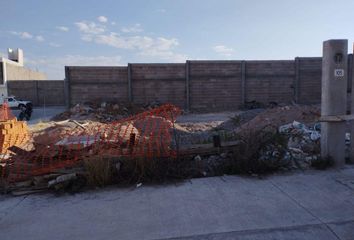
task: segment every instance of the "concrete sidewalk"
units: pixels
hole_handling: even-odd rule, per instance
[[[111,189],[57,197],[50,194],[13,198],[0,195],[0,239],[24,239],[28,240],[51,239],[191,239],[235,239],[258,240],[262,239],[311,240],[354,239],[354,167],[348,167],[339,171],[312,171],[287,175],[273,176],[263,180],[234,176],[217,177],[191,180],[178,185],[160,186],[145,186],[135,189]]]

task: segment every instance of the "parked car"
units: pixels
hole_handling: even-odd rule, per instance
[[[9,107],[12,108],[17,108],[19,109],[24,108],[29,105],[33,106],[32,105],[32,103],[33,102],[19,99],[16,99],[14,96],[11,96],[3,98],[1,105],[3,102],[7,102]]]

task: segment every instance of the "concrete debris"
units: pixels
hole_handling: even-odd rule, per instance
[[[301,134],[305,134],[313,141],[317,141],[321,136],[320,132],[316,131],[317,130],[312,130],[306,127],[305,124],[295,121],[292,123],[280,126],[278,130],[279,130],[280,133],[290,134],[297,134],[295,133]]]
[[[233,117],[228,117],[225,121],[219,122],[214,120],[207,122],[190,121],[186,123],[174,123],[159,116],[151,116],[143,120],[128,120],[115,126],[109,133],[116,136],[115,142],[111,141],[107,133],[98,135],[96,129],[108,129],[109,123],[159,105],[156,101],[142,107],[113,103],[103,102],[97,103],[77,104],[69,110],[54,117],[54,121],[63,120],[65,121],[42,123],[38,129],[32,128],[33,138],[40,150],[50,144],[72,148],[76,145],[83,150],[77,153],[80,158],[85,155],[99,155],[110,154],[112,148],[117,148],[118,143],[124,146],[124,151],[132,151],[129,148],[132,135],[134,135],[134,142],[147,141],[151,134],[160,134],[152,130],[146,131],[146,121],[153,122],[155,126],[173,126],[175,131],[171,148],[178,146],[180,150],[188,146],[191,150],[193,145],[212,145],[212,136],[219,135],[222,144],[237,141],[242,134],[250,130],[257,131],[261,130],[268,126],[272,126],[275,132],[285,136],[286,144],[270,143],[263,147],[259,155],[259,160],[266,161],[280,160],[289,163],[287,169],[306,169],[310,167],[312,162],[320,158],[320,125],[317,121],[319,116],[319,106],[275,106],[269,109],[255,109],[258,103],[250,103],[250,110],[236,113]],[[221,170],[234,156],[231,148],[226,150],[205,153],[201,151],[188,155],[188,176],[206,177],[226,174]],[[81,169],[70,172],[53,172],[47,175],[34,177],[28,181],[18,183],[13,187],[21,193],[31,190],[35,191],[45,188],[58,190],[63,189],[72,184],[78,182],[77,186],[81,186],[81,178],[86,174],[81,172],[82,166],[77,166]],[[116,173],[123,174],[127,163],[119,160],[112,165]],[[94,143],[98,141],[103,141],[107,143],[107,149],[96,149]],[[136,185],[138,189],[143,183],[140,178]],[[345,138],[348,144],[351,139],[348,133]],[[70,154],[66,147],[63,154]],[[53,157],[57,153],[53,150]],[[133,133],[127,136],[126,132]]]
[[[69,110],[59,114],[52,118],[53,121],[59,121],[68,119],[77,120],[88,120],[104,122],[110,122],[119,120],[130,116],[144,111],[151,108],[152,104],[149,104],[144,107],[131,104],[126,105],[122,104],[114,103],[103,102],[101,103],[95,103],[77,104]],[[153,106],[157,105],[154,102]]]
[[[68,174],[59,176],[55,179],[48,182],[48,187],[50,188],[63,183],[74,180],[77,178],[77,174],[75,173],[70,173],[72,174]]]
[[[319,129],[314,127],[311,129],[304,124],[296,121],[279,127],[279,132],[286,135],[288,139],[286,154],[284,160],[291,161],[294,168],[309,168],[312,161],[317,160],[320,156],[320,141],[321,133],[314,129]]]
[[[69,146],[73,148],[79,148],[87,147],[97,142],[97,140],[95,136],[72,136],[65,138],[56,143],[55,145],[62,146]]]
[[[5,188],[5,192],[10,192],[14,196],[28,195],[30,194],[37,193],[45,191],[48,191],[48,189],[60,190],[67,186],[68,184],[73,182],[78,181],[78,173],[61,174],[55,173],[40,176],[36,176],[31,179],[24,181],[15,183],[10,185]]]
[[[32,180],[26,180],[28,181],[24,181],[15,183],[15,186],[19,188],[26,187],[30,187],[32,184]]]

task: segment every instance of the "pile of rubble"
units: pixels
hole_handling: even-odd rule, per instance
[[[3,123],[4,133],[10,139],[16,139],[20,136],[27,148],[18,147],[13,143],[8,150],[8,158],[1,160],[0,178],[9,183],[16,183],[29,180],[29,182],[18,185],[36,190],[43,187],[50,188],[58,183],[76,181],[78,172],[74,171],[72,175],[65,177],[58,175],[52,175],[65,168],[71,169],[77,167],[84,168],[83,164],[88,159],[95,157],[99,158],[94,167],[95,172],[103,156],[108,156],[109,160],[128,159],[129,165],[137,159],[145,159],[147,163],[152,162],[159,158],[172,158],[177,155],[175,149],[172,145],[172,130],[176,117],[181,113],[178,107],[166,104],[157,108],[118,121],[107,123],[96,121],[79,121],[71,119],[57,122],[40,123],[37,127],[32,128],[30,140],[19,135],[18,131],[7,131],[14,123]],[[81,111],[81,107],[75,106],[74,111]],[[101,106],[101,108],[105,107],[107,113],[111,107]],[[133,163],[132,167],[136,167]]]
[[[77,104],[69,110],[59,114],[52,118],[53,121],[59,121],[68,119],[77,120],[89,120],[103,122],[114,122],[141,112],[152,109],[157,104],[149,104],[145,106],[140,106],[132,104],[123,104],[102,102],[101,104],[90,103],[82,104]]]
[[[320,124],[318,123],[313,125],[311,128],[302,123],[295,121],[293,122],[279,127],[279,132],[286,135],[288,140],[285,158],[284,161],[290,161],[293,168],[308,169],[311,165],[312,161],[316,161],[320,156],[320,136],[321,138],[320,129]]]
[[[73,142],[81,144],[82,151],[75,152],[80,157],[84,158],[91,154],[99,156],[110,154],[112,149],[120,148],[112,145],[106,139],[112,137],[109,135],[118,131],[125,134],[124,138],[118,134],[122,147],[127,148],[131,136],[124,132],[132,132],[137,142],[146,142],[152,137],[149,135],[158,135],[163,133],[158,126],[173,126],[171,148],[183,149],[188,146],[190,150],[197,145],[212,145],[213,138],[217,133],[223,143],[238,142],[240,136],[247,135],[247,131],[257,132],[268,127],[272,128],[274,133],[281,135],[285,142],[280,144],[278,140],[262,145],[256,156],[258,160],[265,162],[280,161],[284,162],[284,170],[293,169],[306,169],[310,167],[312,162],[320,158],[320,125],[318,121],[320,110],[319,106],[300,106],[296,105],[276,107],[269,109],[254,109],[238,113],[227,121],[215,126],[204,125],[206,129],[201,130],[199,124],[196,128],[190,125],[174,123],[157,115],[147,117],[143,120],[139,119],[133,122],[124,119],[125,124],[111,126],[114,122],[153,107],[153,105],[140,107],[132,105],[128,106],[117,104],[104,103],[100,104],[77,104],[68,111],[58,115],[51,122],[38,124],[38,126],[32,127],[33,139],[38,148],[43,148],[43,152],[49,152],[45,147],[49,145],[61,146],[63,150],[75,148]],[[235,160],[235,155],[231,147],[225,150],[207,154],[200,152],[190,155],[190,161],[181,163],[186,170],[191,172],[190,177],[199,177],[221,175],[225,173],[225,165]],[[50,188],[54,189],[77,188],[83,184],[84,175],[82,166],[78,169],[73,166],[63,172],[52,172],[46,175],[33,178],[16,186],[17,190],[23,191],[30,189],[37,191]],[[95,148],[95,144],[90,143],[98,141],[95,136],[100,129],[107,133],[96,136],[102,141],[107,141],[107,147]],[[255,141],[263,142],[256,138],[248,141],[252,145]],[[152,142],[156,145],[160,145],[160,141]],[[64,154],[71,154],[71,150]]]
[[[290,123],[294,121],[301,122],[305,124],[310,124],[318,121],[320,114],[320,106],[316,105],[311,106],[311,105],[300,106],[298,105],[292,105],[288,106],[267,109],[259,114],[251,120],[245,123],[238,128],[235,129],[235,132],[238,133],[248,129],[258,130],[262,129],[267,126],[272,126],[277,128],[282,125]]]
[[[318,122],[320,115],[320,106],[316,105],[308,106],[291,105],[264,109],[249,110],[239,114],[219,126],[219,131],[211,130],[200,133],[191,133],[188,139],[188,135],[185,131],[185,135],[188,140],[192,137],[210,141],[213,135],[217,134],[223,139],[234,141],[248,135],[249,131],[258,132],[268,129],[273,129],[274,134],[279,134],[283,139],[284,143],[274,142],[270,142],[260,151],[259,160],[266,162],[278,161],[284,163],[284,170],[299,169],[307,169],[311,167],[312,162],[320,159],[320,125]],[[208,176],[212,176],[218,168],[229,160],[234,157],[230,152],[226,152],[210,156],[203,156],[199,155],[194,158],[194,160],[198,166],[203,166],[201,172]],[[250,118],[244,120],[243,114],[250,115]]]
[[[86,185],[85,173],[84,173],[82,168],[77,169],[73,168],[69,170],[64,170],[44,175],[36,176],[28,180],[14,183],[5,187],[4,190],[6,192],[11,192],[12,195],[17,196],[26,195],[35,193],[44,192],[50,190],[70,192],[76,192],[83,189]]]
[[[221,175],[226,172],[230,163],[237,168],[239,167],[238,161],[242,161],[249,162],[250,168],[256,167],[255,165],[260,164],[271,169],[287,171],[290,170],[305,170],[311,168],[313,162],[320,159],[320,123],[310,125],[306,125],[296,121],[283,125],[276,129],[272,127],[266,128],[257,133],[267,136],[265,140],[262,136],[256,136],[257,132],[247,132],[243,131],[244,136],[238,139],[248,146],[245,153],[234,154],[233,150],[211,155],[198,155],[194,157],[193,162],[198,170],[197,177]],[[243,172],[240,170],[241,173],[248,173],[258,176],[259,172]],[[235,172],[239,172],[236,168]]]

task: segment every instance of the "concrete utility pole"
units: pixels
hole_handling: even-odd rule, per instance
[[[344,115],[346,114],[347,106],[347,67],[348,40],[328,40],[323,43],[322,75],[321,117]],[[321,127],[321,155],[323,158],[332,157],[336,167],[342,167],[345,163],[345,137],[346,125],[345,121],[333,122],[328,121],[326,122],[322,122]]]
[[[353,116],[354,112],[354,43],[353,46],[353,53],[351,63],[350,61],[351,66],[349,66],[352,70],[351,75],[352,73],[352,77],[351,94],[351,113]],[[353,163],[354,163],[354,123],[352,122],[351,121],[350,128],[350,141],[350,162]]]

